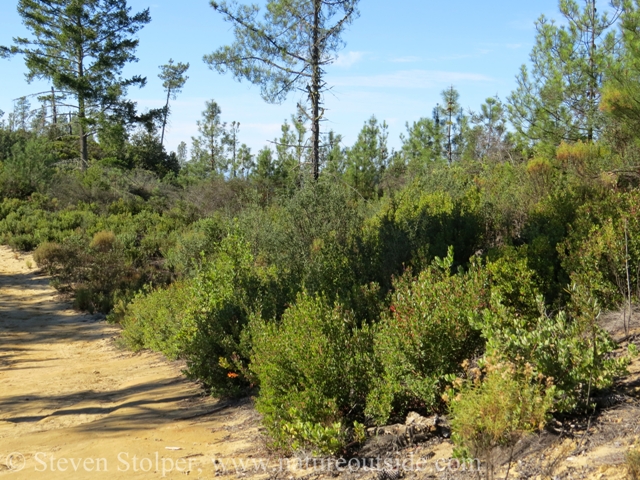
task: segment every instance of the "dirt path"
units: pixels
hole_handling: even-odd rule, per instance
[[[245,457],[260,450],[257,416],[248,402],[205,414],[221,406],[213,399],[203,396],[198,386],[184,379],[179,366],[154,353],[135,354],[117,349],[113,341],[119,330],[94,316],[78,314],[58,300],[47,279],[35,273],[30,256],[18,256],[5,247],[0,247],[0,476],[13,479],[164,478],[214,478],[216,471],[215,458]]]

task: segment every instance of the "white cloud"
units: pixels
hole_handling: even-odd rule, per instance
[[[335,60],[333,64],[339,67],[348,68],[352,66],[357,63],[363,59],[366,52],[350,51],[343,54],[339,55],[337,59]]]
[[[365,76],[338,77],[331,80],[332,85],[347,87],[397,88],[430,88],[445,84],[473,82],[493,82],[493,79],[481,74],[458,72],[432,71],[425,70],[406,70],[388,74]]]

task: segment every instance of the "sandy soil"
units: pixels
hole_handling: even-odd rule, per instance
[[[0,247],[0,476],[13,479],[164,478],[213,478],[218,468],[214,461],[221,458],[246,458],[262,450],[258,419],[249,401],[229,406],[203,395],[201,389],[181,376],[179,364],[169,362],[159,355],[149,353],[135,354],[118,349],[114,341],[119,330],[94,316],[79,314],[57,298],[47,278],[37,273],[29,256],[16,254],[5,247]]]

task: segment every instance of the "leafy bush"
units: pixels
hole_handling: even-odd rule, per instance
[[[450,248],[448,256],[443,259],[436,258],[433,264],[415,278],[408,272],[395,282],[390,311],[383,317],[375,338],[375,352],[383,367],[383,374],[376,380],[367,400],[366,413],[379,424],[385,423],[390,417],[402,419],[409,409],[427,411],[437,408],[446,383],[447,376],[458,372],[462,361],[480,351],[483,343],[473,318],[478,316],[488,298],[487,274],[474,262],[468,272],[452,274],[453,252]]]
[[[421,183],[416,181],[393,197],[384,198],[377,211],[364,222],[360,248],[363,261],[362,271],[366,278],[379,284],[386,293],[392,289],[392,277],[401,274],[404,268],[410,265],[417,271],[427,267],[436,256],[445,257],[449,246],[454,247],[456,265],[465,264],[468,260],[482,245],[482,233],[476,191],[471,189],[455,195],[439,189],[435,191],[425,191]]]
[[[518,366],[509,362],[496,362],[489,357],[484,366],[485,377],[481,379],[481,371],[476,368],[473,377],[458,383],[459,387],[457,392],[450,391],[450,405],[452,437],[461,454],[467,458],[478,458],[484,461],[487,467],[487,479],[494,479],[495,455],[497,447],[509,447],[514,445],[523,434],[540,430],[544,427],[548,414],[552,407],[555,393],[551,380],[536,375],[531,365]]]
[[[262,310],[267,314],[273,312],[266,294],[273,276],[270,271],[255,265],[247,244],[237,233],[231,233],[221,243],[213,258],[192,278],[174,284],[168,289],[161,289],[137,296],[127,308],[122,321],[124,338],[133,349],[148,348],[161,351],[173,358],[184,358],[187,363],[186,373],[191,377],[202,381],[213,393],[231,395],[239,393],[248,385],[250,378],[247,368],[249,353],[242,341],[242,334],[251,314]]]
[[[300,415],[294,408],[290,413],[290,417],[299,419],[292,422],[284,422],[282,426],[282,430],[289,438],[291,450],[298,452],[300,451],[309,452],[315,456],[336,454],[343,446],[345,441],[345,431],[340,421],[331,425],[325,426],[319,423],[299,421]]]
[[[587,203],[578,212],[578,217],[568,238],[563,245],[563,263],[565,268],[571,275],[573,281],[587,287],[593,296],[599,300],[604,307],[617,308],[625,297],[640,297],[640,191],[624,193],[611,193],[596,201]]]
[[[106,252],[114,248],[116,241],[116,237],[114,233],[110,231],[100,231],[95,234],[90,242],[89,247],[90,248],[97,250],[101,252]]]
[[[277,447],[289,450],[310,445],[315,449],[335,453],[342,444],[343,436],[335,437],[353,420],[362,418],[371,379],[375,371],[372,329],[366,326],[358,328],[352,314],[337,304],[333,306],[324,298],[301,293],[296,303],[285,312],[280,322],[266,321],[254,318],[250,327],[253,350],[250,367],[260,384],[260,394],[255,407],[264,415],[264,422]]]
[[[184,334],[194,327],[189,324],[188,311],[193,299],[188,283],[180,282],[175,282],[166,289],[144,290],[138,294],[126,308],[123,317],[120,322],[123,328],[122,333],[123,340],[132,350],[137,351],[146,348],[161,352],[171,359],[176,359],[182,356],[188,345],[188,337]]]
[[[614,379],[625,371],[626,359],[615,359],[608,356],[617,346],[598,325],[599,308],[581,287],[574,287],[572,292],[573,302],[571,311],[561,311],[552,317],[546,313],[542,296],[538,297],[539,314],[534,317],[528,317],[505,307],[499,293],[494,293],[491,300],[492,308],[485,310],[482,318],[476,320],[475,327],[481,329],[483,337],[487,339],[486,352],[488,356],[505,359],[518,365],[530,363],[537,372],[554,380],[557,395],[555,408],[561,411],[571,411],[586,404],[590,395],[597,389],[603,389],[612,385]]]
[[[50,272],[52,271],[54,264],[68,261],[64,256],[64,250],[60,244],[53,242],[44,242],[33,252],[33,258],[38,266]]]
[[[225,220],[221,215],[214,215],[214,216],[196,221],[183,231],[178,233],[175,243],[164,252],[168,267],[173,269],[178,275],[187,276],[193,276],[202,266],[204,261],[213,255],[226,233],[227,227]]]
[[[34,136],[13,145],[10,156],[0,164],[0,193],[8,197],[24,198],[36,192],[45,190],[48,182],[53,174],[52,165],[56,160],[49,141],[45,138]]]

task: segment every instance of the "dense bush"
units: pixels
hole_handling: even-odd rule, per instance
[[[569,311],[561,311],[552,316],[547,313],[541,296],[537,298],[540,313],[536,316],[524,315],[505,306],[499,293],[494,293],[491,300],[492,308],[485,310],[482,319],[475,324],[487,341],[486,355],[518,364],[526,363],[532,365],[536,373],[552,379],[556,387],[556,409],[560,411],[571,411],[588,405],[589,398],[596,390],[609,388],[616,377],[624,373],[627,363],[626,358],[617,359],[608,356],[617,346],[597,323],[600,312],[597,303],[593,302],[584,288],[575,285],[572,293],[573,303]]]
[[[409,410],[429,411],[437,408],[440,401],[440,396],[447,384],[447,377],[458,372],[462,361],[480,351],[482,344],[479,332],[474,326],[473,318],[478,316],[488,299],[488,287],[486,273],[474,262],[469,271],[452,274],[453,253],[451,248],[447,257],[437,260],[415,278],[410,271],[396,280],[389,313],[384,315],[375,337],[375,352],[384,369],[382,375],[374,380],[373,388],[367,400],[367,414],[379,424],[386,422],[390,417],[402,419]]]
[[[193,297],[188,284],[179,281],[170,285],[167,289],[143,290],[126,306],[123,312],[119,312],[122,317],[119,323],[123,326],[122,337],[126,344],[133,350],[150,349],[161,352],[171,359],[176,359],[182,357],[188,345],[189,338],[185,335],[191,325],[188,322],[188,308],[192,303]]]
[[[474,189],[453,194],[439,189],[435,191],[424,190],[421,182],[416,182],[399,192],[396,196],[383,199],[378,211],[369,217],[364,225],[361,243],[363,262],[363,275],[381,285],[385,291],[391,290],[392,276],[401,274],[404,267],[411,265],[418,271],[428,266],[435,256],[446,257],[448,247],[454,247],[456,265],[466,264],[471,256],[482,246],[482,236],[481,221],[479,216],[477,195]]]
[[[449,392],[450,398],[451,425],[454,432],[453,439],[458,448],[458,454],[465,458],[482,460],[485,465],[488,479],[495,479],[495,468],[497,464],[497,447],[512,448],[524,434],[541,430],[547,421],[549,413],[553,406],[555,392],[552,380],[536,375],[529,363],[522,366],[508,362],[498,362],[490,358],[486,361],[482,372],[478,367],[470,369],[468,378],[459,382],[457,390]]]
[[[640,191],[622,192],[607,192],[595,201],[590,202],[579,209],[570,234],[563,246],[563,264],[573,281],[585,285],[604,307],[610,308],[619,306],[623,299],[631,297],[640,300]]]
[[[35,192],[45,191],[53,174],[52,164],[57,160],[50,143],[46,138],[35,136],[29,136],[14,144],[11,149],[11,153],[0,165],[0,192],[9,197],[24,198]]]
[[[271,271],[256,265],[246,242],[236,233],[230,233],[221,243],[211,261],[206,263],[194,277],[174,284],[168,289],[161,289],[136,297],[126,309],[122,323],[124,330],[123,337],[132,348],[154,348],[173,358],[184,358],[187,363],[187,373],[193,378],[201,380],[216,394],[236,394],[249,384],[250,376],[246,368],[250,352],[243,343],[242,333],[251,315],[255,312],[273,316],[274,309],[267,293],[273,280]]]
[[[376,370],[376,362],[373,351],[373,332],[369,326],[358,327],[353,314],[338,304],[333,305],[324,298],[303,292],[299,295],[295,304],[287,310],[280,321],[265,321],[255,317],[251,325],[251,337],[253,348],[250,367],[260,384],[260,395],[255,406],[263,415],[265,424],[276,446],[287,449],[307,448],[325,453],[335,453],[342,445],[340,439],[344,437],[344,431],[356,419],[362,420],[368,391]]]

